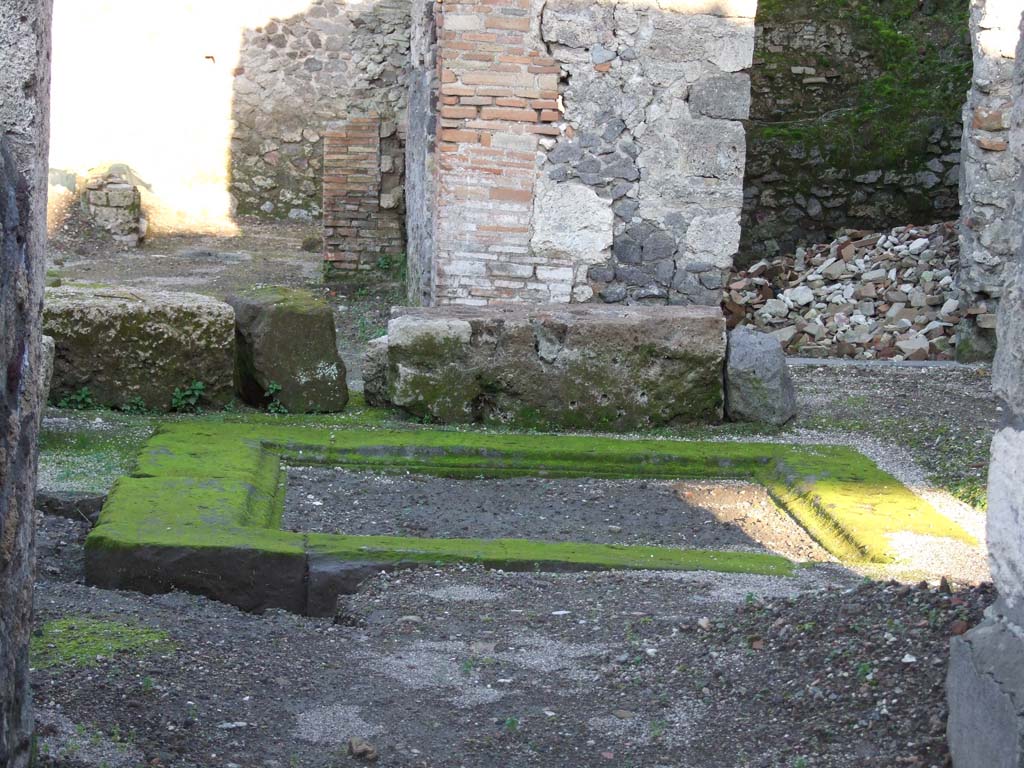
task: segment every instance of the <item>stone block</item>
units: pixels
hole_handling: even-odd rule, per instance
[[[211,298],[195,294],[120,288],[61,287],[46,290],[44,309],[44,332],[55,340],[55,356],[50,398],[56,399],[88,387],[94,403],[118,408],[138,399],[150,410],[169,410],[173,391],[200,380],[204,385],[203,406],[221,407],[233,399],[234,313],[229,305]]]
[[[729,333],[725,379],[726,393],[726,414],[731,421],[759,422],[777,425],[784,424],[796,415],[796,400],[794,386],[786,364],[785,354],[778,339],[774,336],[744,327],[738,327]]]
[[[333,312],[327,302],[304,291],[280,287],[268,287],[229,297],[228,301],[235,310],[235,381],[238,393],[246,403],[264,408],[274,400],[291,413],[320,413],[342,411],[348,402],[345,365],[338,352]]]
[[[418,416],[445,423],[477,422],[587,429],[630,430],[693,422],[712,422],[722,419],[725,321],[717,307],[638,306],[626,308],[602,307],[506,306],[482,308],[460,307],[403,310],[388,326],[386,400]]]
[[[946,688],[950,715],[946,726],[950,748],[955,768],[1024,768],[1024,707],[1018,695],[1024,690],[1024,646],[1018,633],[996,616],[990,615],[982,624],[961,637],[952,638]]]

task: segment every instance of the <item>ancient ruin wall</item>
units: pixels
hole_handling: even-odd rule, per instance
[[[1004,404],[1005,423],[993,438],[988,497],[987,538],[992,575],[1000,597],[981,624],[951,643],[951,657],[947,687],[950,713],[948,730],[951,750],[956,768],[981,768],[1024,765],[1024,545],[1024,487],[1020,475],[1024,462],[1024,216],[1024,178],[1018,176],[1013,182],[1014,194],[1004,203],[1012,209],[1006,222],[1012,229],[1004,236],[1013,243],[1013,256],[1005,262],[1001,278],[1001,297],[998,325],[999,346],[994,373],[994,390]],[[1018,162],[1024,161],[1024,34],[1020,35],[1015,74],[1009,94],[1014,102],[1011,119],[1005,112],[1002,121],[1013,126],[999,137],[1009,143],[1001,152]],[[985,60],[976,60],[975,80],[984,81],[992,71]],[[1004,38],[999,44],[1004,51],[1008,42]],[[1014,36],[1024,27],[1013,27]]]
[[[829,242],[840,228],[884,228],[952,221],[959,217],[960,116],[970,77],[970,43],[966,33],[968,0],[931,0],[927,3],[887,0],[864,3],[829,0],[762,0],[758,7],[755,53],[751,70],[752,106],[748,125],[743,233],[738,263],[745,265],[780,253],[792,253],[797,245]]]
[[[659,5],[630,2],[593,4],[558,0],[540,6],[525,0],[486,4],[444,3],[439,21],[440,101],[431,301],[439,303],[634,301],[715,305],[738,245],[744,157],[743,119],[749,107],[749,82],[743,70],[750,65],[754,38],[754,0],[687,0]]]
[[[47,147],[49,134],[50,0],[6,0],[0,4],[0,373],[0,611],[0,767],[19,768],[29,765],[32,725],[29,686],[28,646],[31,624],[34,559],[34,506],[36,467],[36,441],[42,400],[43,364],[40,341],[40,315],[45,260]]]
[[[1022,0],[972,0],[970,26],[974,58],[974,72],[964,112],[963,160],[961,194],[962,212],[960,222],[961,260],[958,283],[962,292],[961,303],[978,309],[977,320],[969,319],[961,325],[958,359],[966,360],[991,357],[993,323],[980,319],[992,317],[1003,291],[1004,267],[1013,258],[1019,233],[1011,214],[1013,192],[1020,170],[1019,158],[1008,150],[1014,63],[1018,25],[1024,6]]]
[[[243,31],[238,66],[235,70],[230,188],[240,213],[257,213],[308,220],[320,216],[324,127],[355,114],[377,113],[382,121],[381,170],[384,193],[401,188],[404,154],[399,138],[404,136],[406,93],[405,73],[408,57],[410,30],[410,0],[381,0],[350,4],[336,0],[314,0],[303,13]],[[401,205],[400,194],[393,207]]]

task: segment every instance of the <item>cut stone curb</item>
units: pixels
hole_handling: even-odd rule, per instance
[[[319,616],[332,612],[338,594],[354,590],[362,579],[375,572],[421,564],[472,562],[509,570],[596,570],[613,568],[723,571],[786,576],[795,566],[784,558],[767,554],[519,540],[438,539],[296,533],[279,529],[284,507],[283,462],[382,471],[419,472],[452,477],[509,477],[518,476],[669,479],[741,478],[763,483],[778,503],[841,560],[885,562],[889,559],[887,534],[906,531],[973,541],[965,532],[855,450],[831,446],[793,446],[767,443],[691,442],[564,436],[502,435],[425,430],[387,431],[283,426],[268,419],[254,423],[188,421],[167,425],[146,444],[133,475],[119,479],[86,543],[86,574],[90,585],[152,593],[182,588],[253,611],[275,607]]]
[[[620,432],[690,423],[720,422],[724,400],[722,374],[726,349],[725,320],[717,307],[677,306],[505,305],[486,307],[401,308],[389,324],[387,341],[375,344],[368,353],[364,386],[373,401],[386,401],[420,418],[444,424],[480,422],[530,428],[595,429]]]
[[[247,404],[264,408],[274,400],[291,413],[326,413],[343,411],[348,401],[345,365],[338,353],[333,311],[327,302],[304,291],[281,287],[265,287],[230,296],[227,300],[235,310],[236,348],[235,381],[240,396]],[[279,391],[267,394],[275,384]]]

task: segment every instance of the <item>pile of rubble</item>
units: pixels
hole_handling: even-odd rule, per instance
[[[862,359],[948,359],[954,356],[957,326],[964,315],[973,315],[980,328],[995,327],[995,317],[984,304],[962,307],[956,291],[956,270],[959,258],[956,228],[953,222],[924,227],[899,227],[887,233],[849,232],[831,243],[798,249],[795,254],[759,262],[735,274],[725,292],[724,307],[731,327],[743,323],[774,334],[789,354],[811,357],[852,357]]]

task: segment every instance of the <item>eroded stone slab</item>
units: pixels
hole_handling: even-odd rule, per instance
[[[717,307],[623,307],[507,307],[406,309],[389,324],[387,365],[381,369],[386,381],[366,385],[375,391],[384,391],[389,402],[418,416],[445,423],[481,422],[588,429],[630,430],[682,423],[719,421],[724,404],[722,374],[725,352],[725,323]]]
[[[228,300],[235,310],[236,324],[236,385],[241,396],[248,404],[263,407],[275,402],[294,413],[338,412],[347,405],[346,367],[338,352],[333,312],[326,302],[303,291],[280,287],[269,287],[231,296]]]
[[[223,406],[233,398],[234,312],[229,305],[203,295],[123,288],[60,287],[45,291],[44,330],[55,341],[55,356],[50,398],[73,394],[87,386],[94,404],[116,407],[139,403],[152,410],[169,410],[174,388],[184,388],[199,380],[204,385],[203,406]]]

